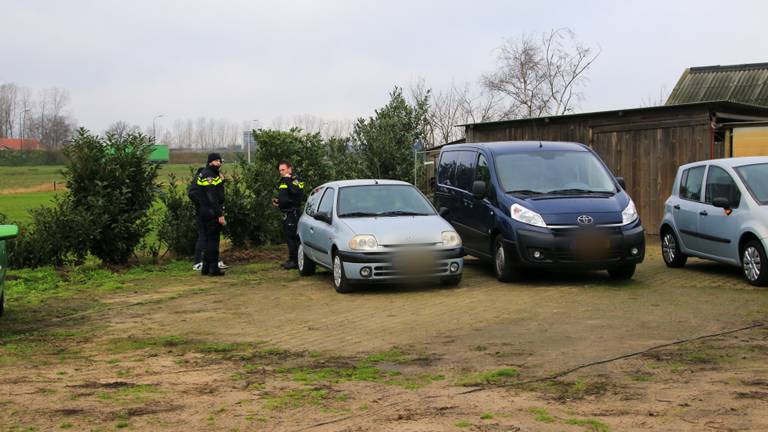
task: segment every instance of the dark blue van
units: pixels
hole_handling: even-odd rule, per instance
[[[587,146],[576,142],[499,142],[448,145],[442,148],[437,169],[435,196],[436,205],[461,236],[467,254],[493,262],[496,276],[501,281],[520,280],[525,268],[589,270],[607,270],[613,279],[622,280],[632,278],[637,264],[644,260],[645,236],[635,205],[624,189],[623,180],[614,176],[599,157]]]

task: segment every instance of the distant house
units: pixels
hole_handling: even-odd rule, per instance
[[[0,150],[9,150],[24,151],[34,150],[45,151],[49,149],[44,145],[37,139],[23,139],[23,143],[21,138],[0,138]]]

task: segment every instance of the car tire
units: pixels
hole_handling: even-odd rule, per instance
[[[635,272],[636,268],[636,264],[628,264],[608,269],[608,272],[611,279],[616,280],[628,280],[632,278]]]
[[[742,269],[745,277],[749,283],[755,286],[766,286],[768,283],[768,272],[766,268],[768,264],[768,260],[766,256],[765,250],[761,242],[756,240],[751,240],[745,244],[741,252]]]
[[[684,266],[687,262],[688,256],[681,252],[679,240],[671,228],[667,228],[662,232],[661,245],[662,257],[667,267],[674,268],[679,268]]]
[[[300,276],[311,276],[315,274],[316,270],[316,263],[309,258],[304,251],[304,246],[300,242],[298,250],[297,263]]]
[[[440,281],[440,285],[454,287],[459,285],[462,279],[462,275],[457,275],[459,276],[453,276],[442,278]]]
[[[500,282],[512,282],[521,281],[523,274],[522,269],[511,261],[511,256],[508,250],[504,244],[502,235],[497,235],[494,241],[493,254],[494,252],[493,266],[496,277]]]
[[[353,289],[345,274],[342,260],[338,253],[334,253],[332,263],[332,283],[336,292],[341,293],[348,293],[353,291]]]

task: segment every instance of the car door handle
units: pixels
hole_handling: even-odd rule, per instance
[[[673,209],[677,210],[681,210],[679,209],[681,208],[679,204],[677,204],[673,206]]]
[[[699,215],[700,214],[702,216],[708,216],[708,212],[706,210],[700,211]]]

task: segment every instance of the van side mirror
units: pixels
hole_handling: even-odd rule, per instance
[[[445,207],[440,207],[438,211],[438,213],[440,216],[445,218],[446,217],[450,214],[450,212],[449,208]]]
[[[485,182],[483,181],[474,181],[472,185],[472,194],[475,199],[480,199],[485,198],[487,190],[486,192],[487,187]]]
[[[716,207],[726,209],[730,209],[732,206],[732,204],[728,198],[722,197],[717,197],[712,200],[712,205]]]
[[[617,179],[616,180],[621,187],[622,189],[626,190],[626,183],[624,177],[620,176],[619,176],[615,178]]]

